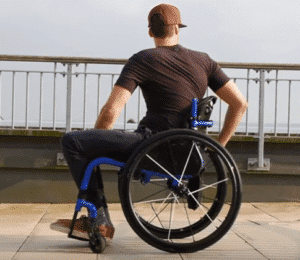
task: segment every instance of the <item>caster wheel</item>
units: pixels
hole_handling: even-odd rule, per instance
[[[90,238],[89,245],[91,249],[94,253],[102,253],[104,250],[106,246],[106,241],[105,239],[99,231],[95,231]]]

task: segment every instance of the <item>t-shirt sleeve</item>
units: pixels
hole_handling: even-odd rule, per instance
[[[127,89],[132,93],[136,88],[139,85],[147,80],[147,75],[148,77],[147,71],[144,66],[142,58],[140,54],[134,54],[128,61],[123,68],[121,73],[117,81],[116,80],[116,85],[122,86],[123,87]]]
[[[210,69],[208,86],[215,92],[227,83],[230,79],[224,72],[221,68],[219,64],[215,61],[213,59],[209,58],[210,60]]]

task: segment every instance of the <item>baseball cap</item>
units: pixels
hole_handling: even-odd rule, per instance
[[[156,6],[149,12],[148,19],[148,23],[149,21],[148,27],[153,27],[169,25],[179,25],[180,28],[186,27],[186,25],[182,24],[181,19],[180,12],[178,8],[172,5],[166,4],[161,4]]]

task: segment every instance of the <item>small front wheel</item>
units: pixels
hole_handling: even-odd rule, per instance
[[[96,232],[95,230],[90,238],[89,245],[91,249],[94,253],[102,253],[106,247],[106,241],[102,234],[101,235],[100,231],[96,230]]]

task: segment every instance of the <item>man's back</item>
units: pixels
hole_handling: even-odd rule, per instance
[[[130,91],[133,92],[137,86],[140,86],[147,105],[147,115],[140,123],[158,131],[173,128],[178,128],[182,127],[190,108],[192,98],[202,99],[206,91],[208,86],[215,92],[230,80],[222,71],[216,62],[211,59],[207,54],[190,50],[178,45],[168,47],[160,47],[144,50],[132,56],[129,61],[125,66],[116,84],[124,87]]]

